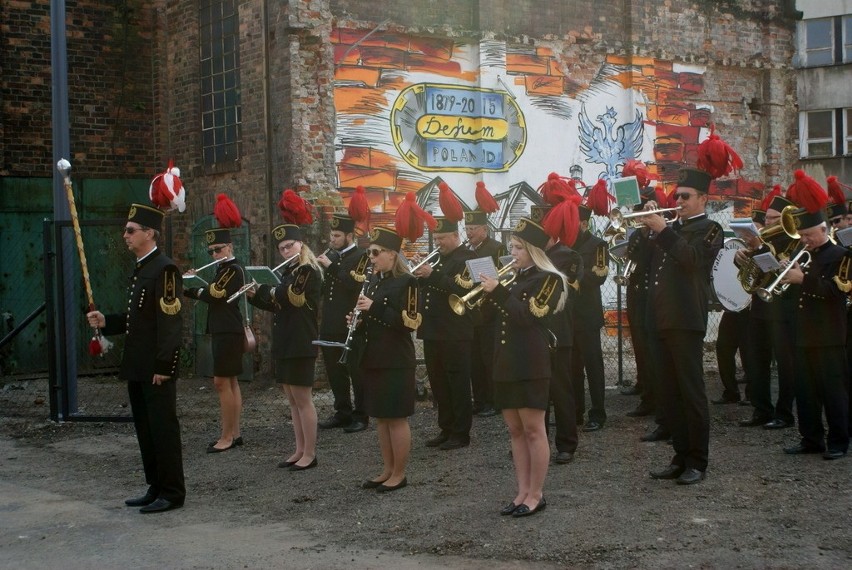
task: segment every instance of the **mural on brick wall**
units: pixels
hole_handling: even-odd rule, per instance
[[[536,197],[534,190],[553,171],[593,184],[598,178],[617,178],[626,159],[635,158],[645,161],[656,180],[670,192],[680,165],[695,164],[697,144],[708,136],[713,108],[701,102],[705,68],[655,59],[608,56],[602,64],[569,59],[547,47],[506,44],[498,41],[467,43],[452,39],[383,32],[368,36],[369,30],[336,28],[332,35],[335,51],[336,157],[339,189],[346,199],[357,186],[363,186],[378,219],[395,211],[407,192],[416,192],[421,206],[437,214],[437,181],[445,180],[465,204],[473,207],[476,182],[482,180],[502,205],[492,221],[495,228],[510,227]],[[716,209],[733,207],[739,218],[762,193],[762,185],[734,177],[717,183],[717,192],[726,198]]]

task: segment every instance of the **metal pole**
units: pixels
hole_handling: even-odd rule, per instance
[[[54,166],[61,158],[71,158],[70,147],[70,127],[68,101],[66,27],[65,23],[66,15],[65,0],[51,0],[51,52],[52,74],[52,124],[53,160],[49,168],[53,174],[53,204],[55,221],[70,221],[70,212],[65,193],[64,180]],[[59,255],[62,262],[58,284],[58,290],[61,301],[57,304],[69,313],[56,320],[59,327],[53,331],[61,346],[72,347],[71,350],[63,350],[64,360],[57,368],[60,372],[59,383],[66,387],[66,393],[71,410],[76,411],[77,337],[78,317],[75,299],[75,267],[73,255],[73,242],[69,239],[57,241],[63,248]],[[70,232],[66,225],[62,231]]]
[[[622,286],[617,284],[617,325],[618,347],[618,386],[624,386],[623,369],[623,337],[622,314]]]
[[[47,330],[56,332],[55,291],[54,271],[56,256],[53,247],[53,224],[51,220],[43,220],[43,253],[45,300],[47,305],[46,322]],[[58,363],[56,341],[56,334],[47,335],[46,343],[47,347],[49,386],[49,399],[51,420],[59,421],[60,415],[58,395],[60,388],[57,370]]]

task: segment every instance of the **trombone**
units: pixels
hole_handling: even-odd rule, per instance
[[[452,311],[460,316],[465,314],[467,310],[477,308],[482,302],[483,298],[481,297],[475,300],[483,291],[483,285],[480,284],[462,297],[455,294],[449,296],[449,304]],[[514,260],[510,263],[508,263],[497,272],[497,277],[502,285],[507,286],[515,280],[517,273],[514,269]],[[500,280],[500,278],[511,272],[511,276],[505,280]]]
[[[795,263],[800,261],[803,256],[807,255],[806,259],[799,264],[803,269],[810,264],[812,258],[810,253],[805,249],[800,250],[778,274],[774,281],[768,287],[757,289],[756,293],[761,300],[767,303],[773,301],[773,295],[779,295],[788,289],[790,283],[780,284],[785,276],[794,265]]]
[[[667,220],[667,223],[672,223],[678,219],[680,210],[682,210],[681,206],[641,211],[627,214],[623,214],[619,208],[613,208],[609,215],[611,226],[616,230],[626,225],[640,226],[644,224],[624,221],[655,214],[661,214],[665,212],[678,212],[677,216],[671,220]]]

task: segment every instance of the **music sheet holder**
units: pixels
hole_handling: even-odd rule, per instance
[[[275,286],[281,283],[279,277],[267,266],[246,266],[245,270],[247,274],[246,280],[249,282],[253,280],[261,285],[266,285]]]

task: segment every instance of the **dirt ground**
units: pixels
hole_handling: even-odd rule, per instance
[[[562,568],[852,568],[852,458],[828,462],[818,456],[787,457],[780,448],[798,441],[795,429],[774,431],[736,426],[751,410],[738,405],[711,406],[711,457],[706,481],[689,487],[650,479],[647,471],[667,465],[672,452],[666,443],[640,443],[651,421],[624,417],[638,399],[620,395],[613,385],[606,391],[608,420],[603,431],[582,434],[574,463],[551,466],[545,488],[549,508],[532,518],[499,517],[497,510],[515,495],[508,437],[501,417],[474,418],[471,447],[445,453],[422,445],[435,432],[436,414],[427,401],[411,419],[413,438],[407,489],[383,495],[359,488],[362,480],[378,473],[380,460],[374,427],[357,434],[320,430],[317,468],[295,474],[275,467],[291,449],[292,430],[282,403],[279,422],[251,422],[251,402],[273,397],[270,386],[257,382],[245,390],[247,413],[244,446],[222,454],[205,454],[205,447],[216,435],[217,405],[210,390],[198,390],[199,381],[181,381],[179,408],[185,412],[182,424],[188,495],[184,509],[145,517],[122,505],[123,499],[146,489],[131,424],[64,422],[4,417],[0,427],[0,568],[112,568],[132,563],[140,568],[524,568],[528,566]],[[715,398],[722,392],[714,370],[708,371],[708,397]],[[319,417],[330,412],[324,404]]]

